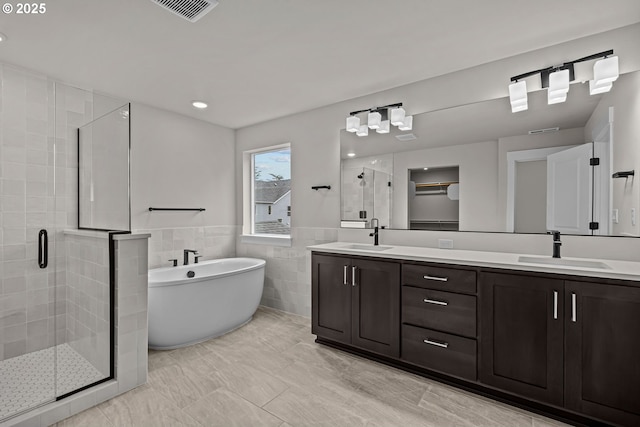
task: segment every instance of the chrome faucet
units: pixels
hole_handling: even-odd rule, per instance
[[[553,235],[553,253],[552,257],[555,258],[561,258],[560,253],[560,248],[562,244],[560,237],[561,234],[560,231],[554,231],[556,230],[552,231],[548,231],[547,233]]]
[[[185,249],[184,250],[183,265],[188,265],[189,263],[189,253],[194,253],[192,254],[196,255],[198,254],[197,250]]]
[[[372,218],[371,221],[372,227],[375,220],[375,224],[373,233],[370,233],[369,237],[374,237],[374,245],[377,246],[379,245],[379,220],[376,218]]]

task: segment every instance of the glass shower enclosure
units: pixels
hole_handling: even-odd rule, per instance
[[[58,83],[20,69],[0,64],[0,76],[2,81],[0,113],[0,422],[109,379],[113,376],[112,286],[109,277],[109,239],[85,239],[78,232],[78,129],[113,110],[121,111],[122,102]]]

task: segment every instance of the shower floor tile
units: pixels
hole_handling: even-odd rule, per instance
[[[55,396],[63,395],[106,377],[71,347],[67,343],[1,361],[0,362],[0,421],[7,417],[15,415],[49,401],[53,400]],[[54,375],[57,370],[57,385]],[[53,370],[56,363],[58,368]]]

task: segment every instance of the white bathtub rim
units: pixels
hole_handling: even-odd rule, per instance
[[[153,346],[149,344],[148,347],[149,349],[159,351],[164,351],[177,349],[186,347],[202,343],[215,338],[221,337],[225,335],[233,332],[242,327],[246,325],[253,320],[253,315],[250,318],[241,324],[221,333],[217,333],[213,335],[181,344],[172,346]]]
[[[264,268],[266,264],[265,260],[257,258],[241,257],[234,257],[232,258],[226,258],[203,261],[197,264],[190,264],[186,266],[164,267],[148,270],[148,288],[154,288],[170,286],[179,286],[230,276]],[[217,263],[225,260],[247,260],[256,261],[255,264],[240,269],[236,269],[219,273],[213,275],[199,276],[191,278],[185,277],[179,279],[167,281],[152,281],[150,277],[149,278],[151,271],[158,273],[161,273],[165,271],[171,271],[176,268],[181,268],[188,272],[191,269],[186,267],[190,267],[194,268],[199,265],[204,265]]]

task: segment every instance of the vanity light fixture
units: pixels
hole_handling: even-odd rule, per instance
[[[404,122],[406,112],[405,111],[400,105],[399,107],[393,108],[391,110],[391,117],[390,121],[394,126],[398,126]]]
[[[517,81],[509,85],[509,90],[510,100],[512,112],[516,112],[523,111],[528,109],[528,101],[527,94],[526,81],[522,80],[523,81]]]
[[[590,80],[589,83],[589,87],[590,95],[594,95],[608,92],[612,89],[613,83],[604,84],[600,85],[601,86],[596,85],[594,80]]]
[[[382,120],[378,128],[376,130],[377,133],[384,134],[388,134],[390,131],[390,120]]]
[[[398,129],[402,131],[408,131],[412,130],[412,128],[413,116],[406,116],[403,122],[399,125],[398,124]]]
[[[360,137],[369,135],[368,134],[368,131],[369,129],[367,125],[361,125],[357,131],[356,130],[356,135]]]
[[[555,71],[549,74],[549,82],[547,90],[548,92],[548,105],[561,103],[566,101],[570,83],[569,69],[563,69],[561,70]]]
[[[195,101],[192,101],[192,106],[197,109],[206,109],[208,106],[208,104],[202,101],[197,100],[193,100]]]
[[[597,61],[594,65],[594,85],[599,86],[611,83],[616,80],[619,76],[619,65],[617,56],[613,56],[611,57],[607,57],[601,60]]]
[[[592,95],[607,92],[611,90],[613,83],[619,76],[618,56],[613,56],[597,61],[594,65],[594,79],[589,81],[590,93]]]
[[[589,82],[590,91],[591,95],[607,92],[611,89],[613,83],[619,76],[618,57],[613,55],[613,49],[570,61],[557,66],[548,67],[514,76],[510,78],[509,92],[511,107],[513,113],[528,109],[526,86],[524,79],[539,74],[542,88],[547,88],[548,105],[565,102],[569,91],[570,83],[575,79],[574,64],[587,61],[598,60],[594,65],[594,79]]]
[[[402,107],[402,103],[397,103],[378,107],[374,107],[367,109],[351,112],[346,120],[346,131],[355,133],[359,136],[368,136],[368,129],[374,129],[377,133],[384,134],[389,133],[392,125],[397,126],[399,130],[405,131],[412,130],[412,124],[413,116],[407,116],[404,109]],[[367,124],[362,126],[360,118],[356,115],[367,112]]]
[[[354,133],[358,131],[360,127],[360,118],[356,116],[348,116],[346,120],[346,131]]]
[[[367,124],[370,130],[371,129],[378,129],[382,120],[382,116],[380,112],[377,111],[373,111],[368,113],[368,120]]]

